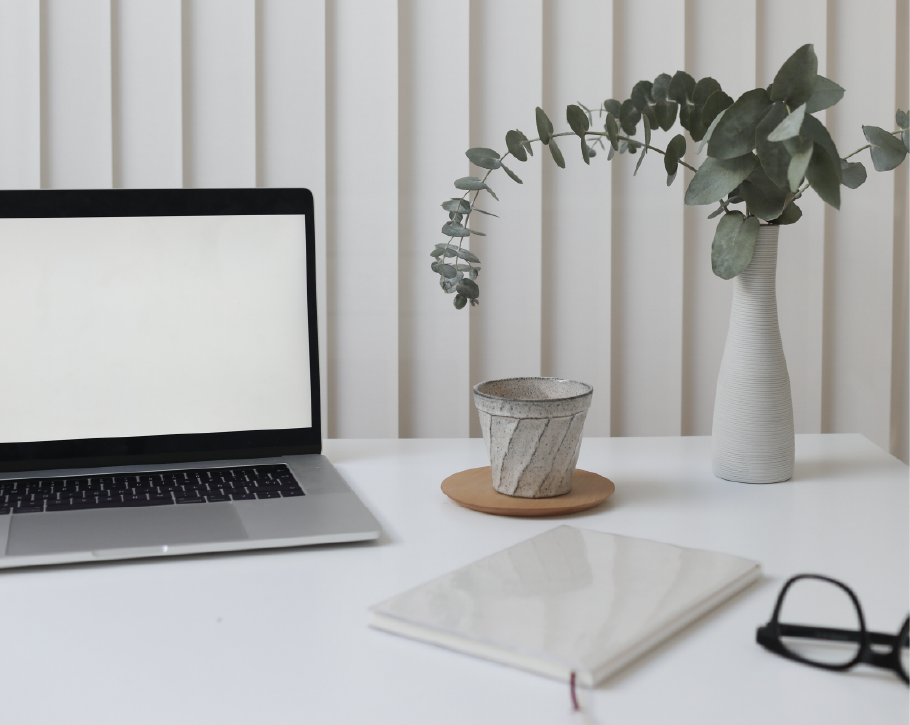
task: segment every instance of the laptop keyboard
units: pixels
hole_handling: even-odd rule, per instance
[[[138,473],[108,473],[103,475],[0,480],[0,515],[121,507],[133,507],[250,500],[302,496],[304,492],[285,464],[220,468],[188,469]]]

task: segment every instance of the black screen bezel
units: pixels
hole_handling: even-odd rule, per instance
[[[0,443],[0,471],[14,471],[152,464],[237,458],[255,458],[321,452],[320,383],[316,308],[315,243],[312,193],[301,188],[252,188],[246,189],[126,189],[80,190],[0,190],[0,218],[43,218],[242,215],[305,215],[306,236],[307,296],[312,427],[307,428],[239,431],[187,434]]]

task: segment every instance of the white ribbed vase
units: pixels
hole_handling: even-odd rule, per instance
[[[723,479],[747,483],[773,483],[787,480],[792,477],[794,461],[794,427],[790,383],[780,335],[776,301],[776,271],[779,225],[762,225],[759,230],[752,259],[746,270],[734,279],[734,293],[729,329],[717,384],[712,435],[713,474]]]

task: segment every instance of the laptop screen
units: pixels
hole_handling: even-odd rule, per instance
[[[314,406],[315,326],[311,308],[312,246],[307,244],[308,208],[263,207],[270,194],[299,190],[224,190],[224,204],[218,206],[219,190],[182,190],[65,192],[70,199],[49,204],[58,192],[0,192],[0,282],[0,410],[0,466],[15,471],[18,462],[44,466],[93,465],[265,455],[311,450],[318,445],[318,407]],[[10,193],[33,195],[41,205],[41,214],[12,217],[2,198]],[[129,196],[124,215],[112,215],[111,201]],[[172,209],[142,203],[142,194],[171,202]],[[81,215],[71,217],[73,195],[82,196]]]

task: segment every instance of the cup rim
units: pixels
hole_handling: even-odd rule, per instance
[[[508,378],[498,379],[483,381],[473,386],[473,390],[474,394],[483,398],[496,401],[510,401],[536,403],[542,403],[574,400],[593,394],[593,386],[585,382],[555,377],[533,376],[517,376]],[[583,386],[587,389],[579,394],[556,398],[520,398],[497,396],[482,392],[478,388],[481,386],[496,383],[501,383],[515,381],[531,381],[543,380],[578,384]]]

